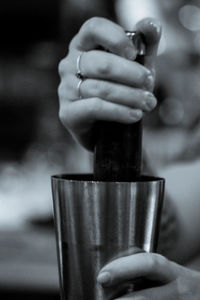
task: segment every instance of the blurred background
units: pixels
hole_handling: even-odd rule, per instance
[[[196,0],[48,0],[1,0],[0,19],[1,44],[0,51],[0,217],[0,299],[10,299],[17,295],[23,299],[58,299],[58,279],[55,242],[53,224],[50,176],[57,173],[68,172],[86,172],[92,170],[92,155],[76,145],[58,120],[58,105],[57,88],[59,81],[57,70],[58,61],[66,55],[69,42],[84,21],[93,16],[103,16],[118,22],[125,28],[131,30],[136,22],[144,17],[152,16],[160,19],[163,25],[163,35],[160,46],[157,64],[157,80],[155,92],[160,103],[151,115],[145,117],[145,127],[144,144],[155,171],[169,177],[173,184],[175,175],[181,176],[184,165],[192,165],[193,175],[198,184],[200,169],[199,153],[200,145],[200,19],[200,2]]]

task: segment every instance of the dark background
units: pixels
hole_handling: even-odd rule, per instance
[[[68,133],[63,128],[58,119],[58,106],[57,87],[59,83],[59,79],[57,70],[58,62],[66,55],[69,42],[84,21],[94,15],[110,16],[113,12],[113,7],[111,1],[91,1],[90,5],[86,2],[80,5],[72,1],[50,0],[2,0],[0,4],[0,34],[1,38],[0,55],[0,163],[1,189],[0,244],[0,299],[12,299],[16,297],[23,299],[59,299],[57,262],[52,213],[52,203],[50,188],[50,177],[53,173],[73,171],[76,158],[72,157],[70,153],[76,153],[83,158],[77,168],[88,168],[88,162],[84,162],[84,156],[74,143]]]

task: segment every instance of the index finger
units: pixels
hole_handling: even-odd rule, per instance
[[[137,55],[137,51],[131,40],[127,36],[123,28],[119,25],[111,21],[104,18],[94,17],[85,22],[78,33],[74,38],[71,43],[69,49],[76,49],[80,51],[87,51],[95,49],[99,47],[103,47],[104,49],[108,50],[113,53],[119,55],[128,59],[134,60]]]

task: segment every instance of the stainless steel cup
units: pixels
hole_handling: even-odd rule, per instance
[[[93,176],[88,174],[83,175],[64,175],[52,176],[52,186],[54,206],[54,212],[57,241],[61,296],[62,300],[102,300],[107,299],[104,294],[103,290],[96,281],[97,275],[102,266],[110,260],[121,255],[134,253],[135,249],[139,248],[143,251],[150,252],[155,251],[158,238],[158,233],[164,190],[164,179],[144,176],[137,182],[101,182],[93,181]]]

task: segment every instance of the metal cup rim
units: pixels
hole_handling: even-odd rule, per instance
[[[130,183],[138,183],[163,182],[164,184],[165,180],[165,179],[161,177],[147,175],[143,175],[138,179],[135,181],[114,181],[116,182],[108,181],[100,181],[94,180],[93,175],[92,173],[65,173],[61,174],[56,174],[51,176],[51,180],[54,181],[73,182],[80,182],[99,183],[114,183],[118,184],[125,183],[123,184]]]

